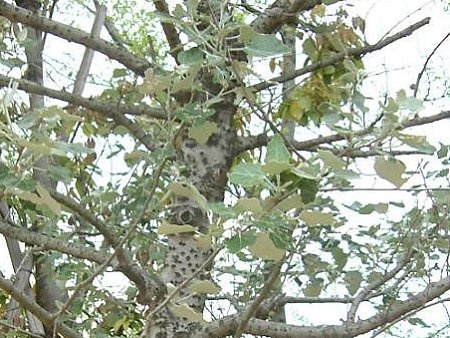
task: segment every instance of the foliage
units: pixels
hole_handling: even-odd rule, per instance
[[[450,284],[446,276],[448,248],[448,177],[450,162],[449,146],[444,139],[438,146],[411,128],[448,119],[448,111],[425,117],[428,100],[406,89],[378,94],[366,86],[370,75],[364,56],[409,35],[429,21],[422,21],[372,45],[366,41],[366,22],[341,1],[246,2],[188,1],[181,3],[126,1],[106,1],[109,42],[55,24],[29,23],[24,16],[8,14],[9,3],[0,2],[1,68],[1,74],[0,157],[0,202],[6,209],[0,231],[6,238],[27,244],[20,259],[33,256],[35,277],[18,286],[0,274],[0,324],[8,336],[19,337],[27,330],[37,333],[25,316],[29,310],[44,324],[47,337],[53,336],[52,330],[65,337],[178,337],[178,329],[190,337],[263,336],[325,336],[330,329],[336,337],[352,337],[368,332],[394,334],[397,321],[431,332],[437,328],[419,313],[432,303],[441,304]],[[110,62],[93,80],[102,86],[86,87],[85,100],[80,93],[71,94],[70,74],[56,74],[51,67],[60,58],[51,34],[79,43],[120,63]],[[341,325],[308,325],[293,317],[294,326],[274,319],[288,303],[346,303],[346,317]],[[29,1],[43,10],[37,14],[74,19],[79,13],[94,13],[101,4],[84,1],[65,3]],[[30,48],[39,42],[29,34],[35,29],[46,31],[44,87],[31,74]],[[39,300],[40,265],[46,277],[55,282],[55,303]],[[25,94],[62,100],[39,107],[27,104]],[[6,314],[15,300],[23,309],[16,323]],[[287,67],[286,56],[297,53],[298,70]],[[285,12],[278,24],[270,10]],[[297,38],[297,47],[286,42],[289,34]],[[24,77],[37,85],[17,78],[28,64]],[[377,195],[378,186],[391,193]],[[404,192],[412,196],[414,201],[404,201]],[[28,302],[14,293],[19,288]],[[16,268],[16,279],[24,272]]]

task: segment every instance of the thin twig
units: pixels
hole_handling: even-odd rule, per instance
[[[450,35],[450,32],[445,35],[445,36],[435,47],[432,51],[428,56],[422,68],[417,77],[416,84],[415,82],[414,88],[414,92],[413,96],[416,97],[418,92],[419,85],[422,77],[426,69],[429,62],[432,57],[436,52],[439,48],[445,41]]]
[[[410,35],[416,30],[429,23],[430,18],[428,17],[389,37],[374,44],[361,47],[348,48],[341,52],[337,53],[329,58],[324,60],[322,60],[297,70],[290,74],[279,76],[258,84],[249,87],[248,89],[254,92],[258,92],[271,87],[298,77],[302,75],[310,73],[322,68],[335,64],[349,57],[361,57],[366,54],[377,51],[398,40]]]

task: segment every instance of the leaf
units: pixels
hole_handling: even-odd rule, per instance
[[[400,107],[410,110],[412,112],[416,112],[420,111],[423,107],[423,101],[415,97],[408,97],[405,91],[403,89],[398,92],[397,93],[397,102]]]
[[[361,272],[356,270],[346,272],[344,279],[346,283],[346,287],[350,294],[350,295],[354,295],[358,290],[360,286],[362,280],[362,276]]]
[[[320,294],[322,290],[324,281],[322,278],[314,278],[313,280],[309,282],[303,291],[303,294],[307,297],[318,297]]]
[[[373,212],[376,212],[381,214],[385,214],[388,210],[389,204],[387,203],[378,203],[376,204],[368,204],[360,208],[359,211],[360,214],[369,214]]]
[[[223,218],[227,219],[235,217],[236,215],[235,211],[230,207],[226,206],[224,203],[220,202],[217,202],[213,203],[208,203],[207,205],[207,209],[213,213]]]
[[[304,178],[312,180],[316,180],[320,179],[320,170],[314,166],[309,166],[305,164],[303,164],[298,167],[292,169],[292,172],[298,176]]]
[[[250,188],[263,182],[265,176],[259,164],[244,163],[240,163],[234,167],[232,171],[229,176],[230,182],[239,185],[241,185],[246,188]]]
[[[419,135],[410,135],[398,133],[396,136],[400,140],[409,146],[420,151],[424,152],[428,154],[433,154],[436,152],[436,148],[429,143],[427,141],[425,136]]]
[[[317,58],[317,48],[313,39],[311,38],[307,38],[303,43],[302,45],[304,53],[311,59],[314,60]]]
[[[421,318],[417,317],[412,317],[407,319],[407,321],[412,325],[416,325],[421,327],[430,328],[430,325],[426,324]]]
[[[282,259],[285,255],[285,251],[275,246],[268,233],[264,232],[261,232],[257,234],[255,243],[249,247],[250,252],[261,259],[278,261]]]
[[[279,174],[291,168],[291,166],[289,163],[285,162],[273,161],[268,162],[270,163],[265,164],[262,166],[262,170],[266,173],[270,175],[274,175]]]
[[[180,64],[187,65],[203,64],[204,55],[203,51],[199,48],[198,47],[194,47],[187,50],[182,51],[178,54],[177,58]]]
[[[209,280],[195,280],[189,287],[190,290],[195,293],[212,294],[218,294],[220,291],[222,289],[213,282]]]
[[[207,202],[206,198],[202,195],[200,193],[197,189],[196,187],[191,184],[185,183],[174,182],[169,184],[168,189],[174,194],[178,196],[185,197],[186,197],[193,200],[198,203],[201,207],[205,207],[207,203]]]
[[[396,159],[390,159],[386,160],[385,158],[381,157],[377,157],[375,161],[374,168],[378,176],[392,183],[398,188],[405,183],[406,179],[403,179],[402,176],[405,171],[406,167],[404,163]]]
[[[68,153],[71,154],[76,155],[92,153],[94,152],[93,150],[79,143],[67,143],[59,141],[55,141],[57,142],[52,142],[51,152],[52,154],[61,156],[66,157]]]
[[[197,228],[191,225],[186,224],[184,225],[171,224],[167,222],[162,222],[162,223],[158,228],[158,234],[169,235],[184,233],[189,233],[196,232]]]
[[[266,164],[272,161],[283,162],[289,162],[291,156],[289,152],[284,143],[284,141],[281,135],[277,134],[277,135],[273,136],[271,140],[269,142],[267,146],[267,152],[265,160]]]
[[[341,159],[335,155],[330,151],[326,150],[318,150],[318,154],[319,156],[323,161],[327,167],[334,169],[342,169],[345,167],[346,163]]]
[[[259,199],[255,198],[240,198],[234,207],[234,210],[239,213],[243,212],[248,211],[252,212],[256,214],[261,212],[262,211],[262,207],[260,202]]]
[[[189,128],[188,135],[191,138],[197,141],[199,144],[204,145],[212,134],[214,133],[218,133],[219,132],[219,128],[218,128],[216,123],[208,121],[206,121],[206,122],[198,126],[193,127]]]
[[[334,225],[335,221],[332,214],[331,213],[327,213],[316,211],[308,211],[304,210],[300,215],[299,218],[305,222],[308,226],[325,225]]]
[[[275,209],[282,212],[287,211],[293,209],[297,209],[303,207],[304,205],[302,197],[300,195],[294,194],[284,199],[275,205]]]
[[[255,243],[256,237],[254,233],[252,232],[239,232],[232,237],[228,239],[225,240],[225,245],[230,252],[235,254],[239,252],[244,248]]]
[[[203,322],[203,315],[200,313],[196,311],[188,305],[186,304],[172,304],[168,306],[170,310],[175,316],[182,318],[185,318],[191,321],[196,322]]]
[[[52,149],[47,145],[43,143],[39,142],[31,142],[21,139],[19,141],[18,139],[18,144],[23,147],[30,151],[34,154],[40,155],[44,155],[48,156],[52,153]]]
[[[54,199],[51,196],[47,190],[40,184],[38,184],[37,187],[37,191],[40,196],[42,203],[43,204],[49,208],[54,214],[59,216],[61,213],[61,207],[59,203]]]
[[[197,242],[197,246],[202,249],[205,250],[211,249],[212,245],[212,240],[211,235],[207,234],[199,234],[194,236]]]
[[[288,53],[290,49],[280,41],[276,37],[275,35],[264,34],[260,34],[254,31],[248,26],[240,26],[240,35],[245,45],[245,49],[248,54],[252,56],[266,58],[271,57],[282,54]]]

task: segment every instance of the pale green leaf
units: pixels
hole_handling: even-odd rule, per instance
[[[175,316],[182,318],[186,318],[191,321],[194,322],[203,322],[203,315],[200,313],[196,311],[188,305],[186,304],[172,304],[168,306],[170,310]]]
[[[399,133],[395,136],[400,140],[409,146],[420,151],[430,154],[434,154],[436,152],[436,148],[426,141],[426,136],[418,135],[410,135]]]
[[[191,138],[196,140],[199,144],[204,145],[212,134],[214,133],[218,133],[219,132],[219,128],[218,128],[216,123],[208,121],[206,121],[206,122],[200,125],[193,127],[189,128],[188,135]]]
[[[305,222],[308,226],[325,225],[334,225],[336,221],[331,213],[322,212],[318,211],[308,211],[304,210],[300,215],[299,218]]]
[[[303,207],[304,205],[303,201],[300,195],[294,194],[284,199],[278,203],[274,206],[274,209],[282,212]]]
[[[303,291],[303,294],[307,297],[318,297],[320,294],[322,290],[324,281],[322,278],[315,278],[309,282]]]
[[[248,26],[240,26],[240,35],[245,45],[245,49],[248,54],[252,56],[266,58],[290,52],[290,49],[279,40],[277,38],[275,35],[264,34],[260,34],[254,31]]]
[[[266,173],[270,175],[274,175],[279,174],[291,168],[293,166],[287,162],[282,162],[273,160],[268,163],[262,166],[262,170]]]
[[[187,224],[183,225],[171,224],[166,222],[162,222],[162,223],[158,228],[158,233],[161,234],[166,235],[170,235],[184,233],[189,233],[196,232],[197,228],[193,226]]]
[[[405,172],[406,168],[405,164],[399,160],[395,159],[386,159],[383,157],[377,157],[375,161],[374,168],[378,176],[392,183],[398,188],[405,183],[406,179],[402,178],[402,176]]]
[[[234,207],[234,210],[239,213],[243,212],[248,211],[252,212],[256,214],[261,212],[262,211],[262,207],[260,202],[259,199],[255,198],[240,198]]]
[[[40,196],[42,203],[43,204],[49,208],[55,215],[60,215],[61,213],[61,206],[49,193],[41,184],[37,184],[37,191]]]
[[[183,50],[179,53],[177,57],[180,64],[189,65],[197,64],[201,64],[203,61],[204,55],[203,51],[199,48],[198,47],[194,47],[187,50]]]
[[[191,184],[185,183],[174,182],[169,184],[168,189],[174,194],[178,196],[190,198],[191,199],[198,203],[200,206],[205,207],[207,202],[206,198],[202,195],[200,193],[197,189],[196,187]]]
[[[241,185],[246,188],[250,188],[263,182],[265,176],[259,164],[241,163],[234,167],[229,177],[231,182],[238,185]]]
[[[276,135],[272,137],[267,146],[267,152],[265,160],[266,164],[272,161],[283,162],[289,162],[291,156],[289,152],[284,143],[284,141],[281,135],[277,134]]]
[[[309,166],[305,164],[303,164],[296,168],[292,168],[292,172],[296,175],[300,177],[313,180],[316,180],[320,179],[320,170],[314,166]]]
[[[19,145],[25,148],[34,154],[39,155],[50,155],[52,152],[52,148],[47,145],[43,143],[37,142],[31,142],[21,139],[17,141]]]
[[[190,290],[195,293],[212,294],[216,294],[220,292],[221,288],[218,286],[213,282],[209,280],[196,280],[192,282],[192,283],[189,287]]]
[[[207,234],[198,234],[193,237],[196,239],[198,247],[204,250],[208,250],[212,248],[212,239],[211,235]]]
[[[257,234],[255,243],[249,247],[250,252],[261,259],[278,261],[282,259],[285,255],[285,251],[276,247],[271,239],[269,233],[261,232]]]
[[[354,295],[358,290],[360,286],[362,279],[362,275],[360,271],[357,270],[347,271],[344,277],[344,279],[346,283],[346,287],[350,294],[350,295]]]
[[[318,154],[319,156],[323,161],[327,167],[334,169],[342,169],[345,167],[346,163],[341,159],[328,150],[318,150]]]

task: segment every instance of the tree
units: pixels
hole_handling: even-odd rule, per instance
[[[409,129],[450,118],[450,111],[424,116],[419,87],[428,61],[441,44],[429,56],[411,94],[407,88],[376,102],[365,94],[364,56],[407,37],[428,24],[428,17],[372,43],[365,40],[365,20],[350,13],[342,0],[327,0],[256,2],[192,1],[174,4],[160,0],[151,2],[109,1],[103,5],[97,1],[60,2],[43,0],[16,0],[14,4],[0,0],[2,44],[2,91],[0,187],[1,209],[0,233],[5,237],[15,273],[11,280],[0,274],[2,325],[5,336],[107,337],[112,336],[151,338],[271,336],[276,337],[352,337],[368,332],[389,332],[401,320],[420,327],[428,324],[416,314],[431,305],[445,303],[450,281],[445,272],[448,249],[448,191],[445,187],[448,170],[448,145],[442,143],[439,150]],[[399,190],[418,196],[424,191],[430,202],[425,208],[407,206],[400,200],[366,203],[360,199],[344,207],[335,196],[367,187],[359,163],[372,163],[375,174]],[[347,303],[346,317],[340,324],[314,325],[286,323],[286,304]],[[63,67],[61,81],[68,86],[49,85],[58,74],[44,71],[55,63],[49,43],[50,35],[84,46],[87,51],[75,76]],[[115,70],[94,79],[103,85],[98,93],[83,94],[94,52],[108,56]],[[96,14],[91,34],[52,18],[57,11]],[[437,170],[427,170],[427,160],[408,172],[404,156],[420,154],[425,159],[435,156],[442,162]],[[103,285],[115,271],[127,279],[121,292],[113,292]],[[351,228],[348,209],[360,215],[361,223]],[[392,207],[405,211],[400,221],[388,216]],[[259,63],[268,69],[260,76],[256,70]],[[105,39],[99,37],[102,25],[109,32]],[[308,138],[312,130],[324,136]],[[28,93],[28,105],[20,93]],[[369,303],[370,312],[360,310]],[[387,216],[378,220],[373,213]],[[112,169],[104,164],[114,160]]]

